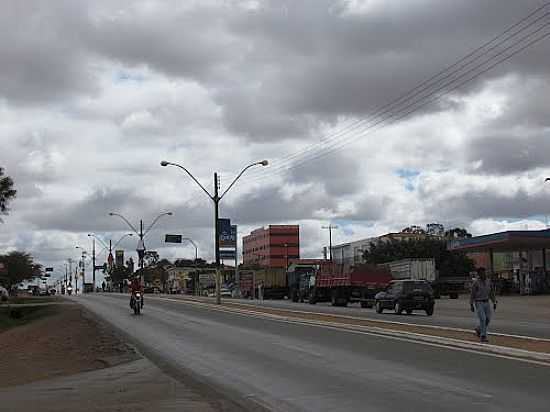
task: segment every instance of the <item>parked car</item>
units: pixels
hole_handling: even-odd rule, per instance
[[[433,291],[429,283],[424,280],[396,280],[391,282],[385,290],[378,293],[375,297],[375,308],[378,313],[382,313],[384,309],[392,309],[396,314],[400,314],[404,311],[409,315],[415,310],[424,310],[428,316],[433,315],[434,307],[434,298]]]

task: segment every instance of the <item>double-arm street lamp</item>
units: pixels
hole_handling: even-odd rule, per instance
[[[219,203],[225,195],[233,186],[236,182],[249,168],[260,165],[261,166],[266,166],[270,163],[266,160],[252,163],[247,166],[240,172],[223,193],[219,196],[218,189],[218,174],[214,172],[214,194],[210,193],[186,168],[179,164],[166,161],[161,161],[160,165],[164,167],[169,166],[174,166],[179,168],[186,172],[189,176],[204,192],[214,203],[214,225],[215,247],[215,254],[217,274],[216,285],[216,303],[220,304],[221,300],[219,272],[220,266],[219,237],[219,229],[218,225],[219,217]]]
[[[112,252],[113,247],[116,248],[119,243],[125,238],[133,235],[132,233],[128,233],[124,235],[116,242],[114,246],[112,245],[112,241],[110,238],[108,246],[102,239],[93,233],[89,233],[88,236],[92,238],[93,242],[92,254],[93,268],[93,280],[94,290],[95,292],[96,283],[95,279],[96,265],[95,240],[97,239],[104,248],[97,254],[101,254],[105,250],[109,250],[108,259],[109,271],[112,266],[113,259]]]
[[[112,216],[116,216],[120,218],[131,228],[133,232],[139,236],[139,239],[137,249],[139,259],[139,263],[142,275],[143,275],[144,260],[145,248],[144,242],[144,238],[151,230],[158,220],[164,216],[171,216],[174,214],[172,212],[168,212],[162,213],[156,217],[145,231],[143,229],[143,219],[140,220],[140,228],[139,232],[123,215],[114,212],[110,212],[109,215]]]

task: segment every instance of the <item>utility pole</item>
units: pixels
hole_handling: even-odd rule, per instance
[[[333,259],[332,256],[332,229],[336,229],[339,227],[335,225],[332,225],[331,223],[327,226],[322,226],[322,229],[328,229],[329,231],[329,259],[331,263]]]
[[[213,199],[215,211],[215,225],[214,223],[215,231],[214,230],[215,238],[215,249],[216,271],[216,304],[221,304],[221,295],[220,284],[221,280],[220,267],[219,237],[219,199],[218,175],[215,171],[214,176],[214,194]]]
[[[140,283],[143,284],[144,280],[144,262],[145,246],[144,244],[143,221],[144,220],[140,219],[140,230],[138,236],[139,236],[139,240],[137,250],[139,262],[140,272]]]
[[[92,246],[92,257],[93,277],[93,281],[92,292],[95,292],[96,290],[96,264],[95,245],[95,238],[92,238],[93,243]]]

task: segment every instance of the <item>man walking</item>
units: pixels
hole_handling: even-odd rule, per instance
[[[497,303],[496,297],[491,283],[489,279],[487,279],[485,268],[478,268],[477,273],[478,275],[472,286],[470,301],[470,305],[471,311],[476,313],[479,320],[479,326],[475,329],[477,335],[482,343],[487,343],[487,329],[491,319],[492,313],[489,301],[490,299],[493,303],[493,310],[496,311]]]

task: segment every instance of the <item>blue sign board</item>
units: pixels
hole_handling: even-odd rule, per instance
[[[230,219],[219,219],[219,241],[220,247],[232,248],[236,248],[237,238],[237,226],[230,223]]]

